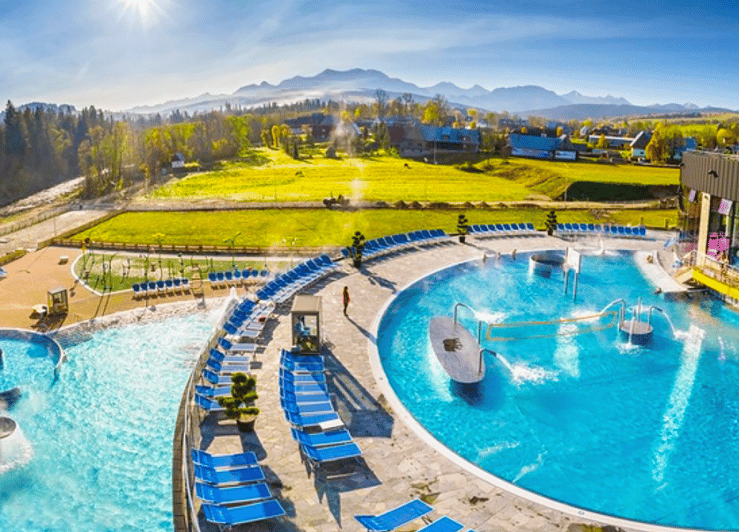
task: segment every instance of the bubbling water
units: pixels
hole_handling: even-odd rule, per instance
[[[8,420],[4,423],[0,424],[0,475],[11,470],[26,464],[30,461],[33,455],[33,449],[20,428],[11,418],[0,418],[0,421]],[[7,427],[7,431],[3,432],[3,429]]]

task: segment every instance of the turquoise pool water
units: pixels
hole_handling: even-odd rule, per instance
[[[571,505],[609,515],[664,525],[716,530],[739,530],[739,318],[716,300],[687,303],[665,301],[642,276],[630,255],[584,256],[577,303],[563,295],[563,279],[559,273],[546,279],[532,272],[526,255],[497,264],[464,264],[436,273],[400,293],[384,314],[378,330],[378,349],[383,368],[395,393],[412,415],[442,443],[481,468],[520,487]],[[545,321],[588,316],[599,312],[615,299],[624,298],[631,309],[641,296],[645,307],[656,305],[663,309],[678,331],[674,338],[666,318],[655,311],[652,322],[656,329],[651,345],[635,347],[608,326],[609,318],[493,329],[491,337],[517,340],[484,340],[482,345],[499,353],[504,361],[486,355],[487,374],[478,388],[460,390],[452,384],[430,348],[427,329],[432,315],[451,316],[454,302],[465,302],[493,323]],[[473,334],[477,329],[477,320],[462,308],[461,320]]]
[[[172,443],[177,412],[185,383],[216,318],[201,314],[153,323],[110,329],[94,334],[91,339],[65,348],[68,358],[57,382],[53,382],[53,362],[46,356],[46,348],[13,340],[0,340],[6,362],[0,373],[0,390],[20,385],[25,395],[9,415],[17,422],[34,455],[25,463],[0,474],[0,530],[19,532],[58,531],[93,532],[116,531],[169,531],[173,530],[171,492]]]

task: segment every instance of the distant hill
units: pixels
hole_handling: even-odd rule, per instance
[[[698,111],[705,113],[724,113],[733,111],[727,109],[708,107],[700,109],[695,108],[686,108],[677,104],[666,106],[648,106],[597,104],[577,104],[573,105],[566,105],[545,109],[532,109],[520,114],[524,116],[534,115],[543,117],[552,120],[566,121],[571,119],[582,120],[589,118],[595,119],[632,116],[663,115],[694,115]]]
[[[39,102],[33,102],[24,104],[17,107],[17,110],[21,112],[25,111],[26,109],[30,109],[32,112],[41,107],[44,111],[58,113],[58,112],[69,113],[76,113],[77,111],[73,105],[63,104],[56,105],[58,104]],[[0,113],[0,121],[4,120],[5,116],[5,110]]]

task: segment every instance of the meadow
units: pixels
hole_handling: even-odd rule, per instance
[[[539,209],[511,209],[490,210],[474,209],[465,210],[415,210],[375,209],[356,211],[345,211],[322,209],[275,209],[232,211],[160,212],[130,212],[119,215],[73,237],[77,242],[89,237],[93,242],[142,243],[156,247],[160,241],[168,245],[211,245],[230,246],[227,240],[235,237],[234,247],[271,248],[345,246],[350,244],[352,234],[358,230],[369,238],[421,229],[440,228],[450,233],[455,232],[458,213],[465,213],[471,224],[482,223],[531,222],[539,229],[543,229],[548,210]],[[638,225],[643,221],[649,227],[665,227],[665,220],[671,226],[677,223],[677,210],[626,210],[605,212],[584,210],[557,211],[558,222],[601,222]]]
[[[553,198],[563,193],[572,182],[582,181],[666,185],[676,185],[679,181],[679,170],[638,166],[604,164],[587,161],[571,163],[510,158],[506,161],[496,157],[473,165],[439,165],[387,156],[346,157],[331,159],[320,156],[297,161],[276,150],[259,149],[247,160],[221,162],[215,170],[175,179],[144,196],[138,201],[191,201],[219,199],[243,202],[286,202],[319,201],[325,197],[342,195],[355,200],[395,202],[399,200],[431,202],[500,201]]]

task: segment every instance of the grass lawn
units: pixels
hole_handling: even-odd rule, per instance
[[[139,243],[157,245],[156,234],[163,233],[162,243],[180,245],[225,245],[224,240],[241,231],[235,242],[236,246],[268,248],[275,246],[289,247],[293,240],[296,247],[344,246],[349,244],[353,233],[358,230],[370,238],[420,229],[439,228],[455,233],[458,214],[465,212],[470,223],[531,222],[539,229],[543,229],[547,211],[538,209],[467,210],[407,210],[381,209],[350,212],[321,209],[266,209],[264,210],[200,212],[132,212],[119,215],[73,237],[77,241],[88,237],[95,242]],[[557,211],[558,222],[607,222],[638,225],[642,218],[648,226],[664,227],[665,217],[672,226],[677,222],[677,210],[636,211],[632,210],[614,211],[598,216],[590,211]]]
[[[328,196],[341,194],[354,200],[383,201],[392,203],[398,200],[410,201],[492,201],[523,200],[535,193],[552,197],[560,194],[574,181],[584,181],[651,184],[678,184],[679,174],[678,170],[620,165],[611,165],[588,162],[569,163],[510,158],[508,163],[496,158],[480,163],[466,171],[457,166],[430,164],[386,156],[350,157],[339,159],[314,158],[295,161],[279,151],[261,149],[248,160],[223,162],[220,169],[176,179],[150,193],[141,200],[226,199],[237,201],[280,202],[291,201],[316,201]]]
[[[209,271],[223,271],[232,269],[232,259],[215,260],[185,256],[178,258],[165,256],[161,257],[161,265],[159,256],[155,253],[150,255],[147,260],[144,256],[119,255],[88,252],[75,263],[75,273],[89,286],[95,290],[103,291],[103,273],[104,263],[106,272],[112,272],[106,291],[130,289],[133,284],[146,280],[150,281],[178,277],[184,277],[191,278],[195,266],[199,267],[202,275],[206,276]],[[240,271],[246,268],[260,270],[265,268],[264,261],[236,259],[235,264]],[[287,263],[278,263],[270,262],[269,268],[283,269]],[[86,270],[88,275],[83,275]]]

